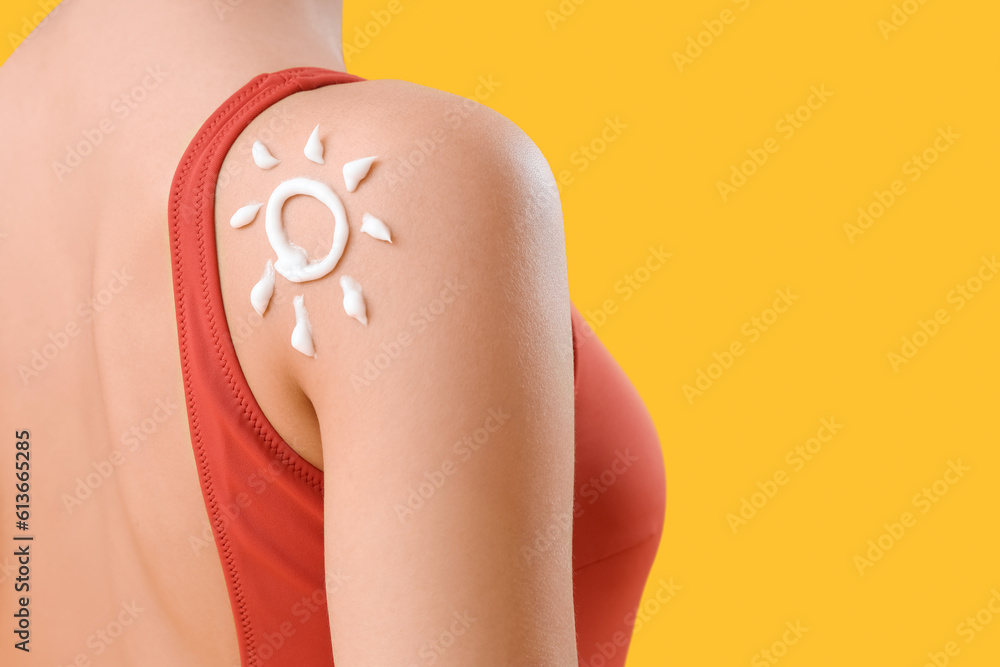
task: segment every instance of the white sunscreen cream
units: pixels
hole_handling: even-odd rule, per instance
[[[270,242],[277,255],[277,260],[274,264],[275,270],[288,280],[298,283],[318,279],[328,274],[333,270],[343,253],[348,239],[349,231],[345,210],[341,201],[327,185],[305,177],[297,177],[282,183],[276,187],[269,198],[266,210],[265,229]],[[324,259],[309,262],[307,251],[288,240],[283,227],[282,210],[284,203],[294,195],[304,195],[314,197],[326,206],[335,217],[335,230],[331,249]]]
[[[244,206],[237,210],[231,218],[230,223],[233,228],[240,228],[246,226],[255,220],[259,210],[264,204],[256,202],[252,202]]]
[[[345,311],[349,316],[356,319],[367,327],[366,308],[360,284],[349,276],[344,275],[340,279],[340,284],[344,293],[344,298],[343,303]]]
[[[254,142],[252,149],[253,160],[258,167],[265,170],[270,169],[279,164],[280,160],[274,157],[264,145],[259,140]]]
[[[318,124],[312,132],[304,149],[305,157],[314,163],[321,164],[325,163],[323,156],[324,148],[318,134],[319,126]]]
[[[311,325],[304,304],[304,299],[302,295],[298,295],[294,297],[293,302],[296,318],[296,324],[292,332],[291,341],[293,348],[305,355],[316,358],[316,355],[312,335]]]
[[[259,315],[263,316],[268,306],[270,300],[273,294],[275,283],[275,271],[272,263],[269,259],[262,276],[252,289],[250,297],[252,306]]]
[[[371,156],[346,163],[343,168],[343,173],[347,191],[353,193],[357,188],[360,181],[366,177],[370,169],[372,164],[377,158],[377,156]]]
[[[369,235],[376,239],[385,241],[392,243],[389,229],[384,222],[368,213],[364,213],[362,225],[360,231]]]

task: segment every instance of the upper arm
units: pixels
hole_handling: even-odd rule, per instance
[[[325,538],[328,581],[336,577],[327,602],[337,665],[576,665],[572,592],[573,392],[570,315],[561,215],[555,183],[541,153],[513,124],[487,109],[449,95],[403,83],[386,81],[330,87],[288,98],[293,130],[277,140],[292,162],[329,183],[344,203],[351,233],[344,254],[330,276],[302,284],[278,280],[272,307],[281,308],[282,334],[268,340],[268,351],[313,408],[320,435],[325,482]],[[332,215],[318,202],[290,200],[284,210],[290,239],[320,239],[316,244],[302,243],[314,258],[325,253],[333,233]],[[315,340],[316,358],[303,356],[289,345],[292,296],[302,294]],[[340,277],[346,274],[360,282],[367,308],[367,327],[345,314]],[[347,194],[340,168],[348,160],[377,154],[376,164],[355,193]],[[302,158],[301,145],[317,123],[324,138],[326,165],[312,165]],[[364,212],[384,220],[393,234],[392,245],[359,232]]]

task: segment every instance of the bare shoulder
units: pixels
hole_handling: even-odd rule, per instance
[[[258,401],[278,404],[272,411],[279,422],[283,413],[296,410],[290,386],[300,387],[304,395],[333,392],[345,404],[377,394],[385,379],[406,366],[394,351],[431,347],[429,331],[446,346],[451,335],[462,335],[465,345],[486,344],[505,331],[503,320],[535,307],[537,320],[517,323],[520,328],[545,326],[553,315],[569,312],[561,212],[556,185],[543,155],[521,129],[500,114],[472,100],[403,81],[375,80],[330,86],[289,96],[256,117],[231,150],[222,168],[216,204],[219,259],[228,319],[254,322],[250,291],[264,274],[268,260],[278,261],[272,234],[266,233],[268,207],[281,183],[315,181],[329,188],[344,208],[348,238],[330,273],[314,280],[291,282],[278,271],[268,308],[249,338],[237,342],[237,351]],[[305,249],[311,262],[328,256],[338,237],[338,219],[323,202],[292,185],[285,188],[280,227],[289,244]],[[294,350],[290,342],[296,319],[294,300],[298,295],[310,324],[316,357]],[[345,285],[356,286],[366,307],[366,326],[345,312]],[[345,180],[344,165],[370,156],[376,159],[352,192]],[[231,215],[254,201],[263,204],[254,222],[236,230],[230,223]],[[251,146],[256,140],[279,162],[265,170],[254,164]],[[311,437],[301,419],[289,420],[286,439],[306,441]],[[322,152],[322,165],[306,157],[304,149],[315,129]],[[556,319],[558,336],[569,339],[568,316]],[[375,227],[384,228],[391,242],[368,233]]]
[[[253,122],[246,132],[268,149],[261,169],[254,164],[219,188],[217,206],[219,249],[228,318],[251,309],[249,294],[271,259],[276,278],[258,334],[236,346],[252,389],[283,437],[324,467],[326,568],[345,577],[330,614],[332,640],[345,664],[402,664],[418,654],[435,628],[452,628],[456,618],[475,618],[477,625],[438,664],[576,664],[570,532],[550,533],[572,513],[574,462],[571,326],[562,220],[556,185],[544,157],[517,126],[493,111],[453,95],[398,81],[374,81],[332,86],[288,97]],[[226,228],[228,216],[254,200],[263,204],[256,221],[238,229]],[[227,160],[251,160],[248,149],[235,146]],[[546,533],[548,547],[541,555],[527,548]],[[384,627],[394,628],[394,642],[384,642]],[[394,600],[390,611],[378,601]]]

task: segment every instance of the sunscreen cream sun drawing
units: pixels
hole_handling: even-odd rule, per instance
[[[280,275],[292,283],[301,283],[322,278],[333,271],[344,252],[350,234],[346,212],[341,200],[327,184],[307,177],[297,177],[282,182],[271,193],[265,208],[265,232],[276,257],[274,261],[268,260],[260,279],[253,287],[250,294],[251,304],[258,314],[265,315],[274,292],[276,275]],[[289,241],[284,230],[282,213],[285,202],[296,195],[311,196],[326,206],[336,221],[331,248],[324,258],[311,260],[306,250]],[[302,294],[293,297],[296,324],[291,335],[291,345],[305,356],[316,357],[312,331]],[[344,294],[343,305],[346,314],[366,326],[368,322],[362,287],[356,279],[344,274],[339,281]],[[368,174],[377,155],[346,162],[342,169],[346,192],[353,193]],[[391,243],[391,234],[385,223],[369,213],[365,213],[360,231],[375,239]],[[238,229],[245,227],[254,221],[264,203],[251,202],[235,211],[230,220],[231,227]],[[255,141],[251,150],[254,163],[261,169],[269,170],[281,163],[261,141]],[[325,164],[324,149],[317,125],[312,132],[303,151],[306,158],[318,164]]]

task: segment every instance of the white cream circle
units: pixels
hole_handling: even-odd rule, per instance
[[[305,177],[299,177],[285,181],[276,187],[269,198],[266,211],[265,229],[270,243],[278,256],[273,268],[291,282],[299,283],[321,278],[333,270],[344,252],[348,238],[349,232],[345,209],[339,197],[325,184]],[[290,242],[285,233],[282,220],[282,210],[286,200],[297,195],[311,196],[325,205],[335,217],[335,228],[332,246],[329,252],[323,259],[310,262],[306,250]]]

